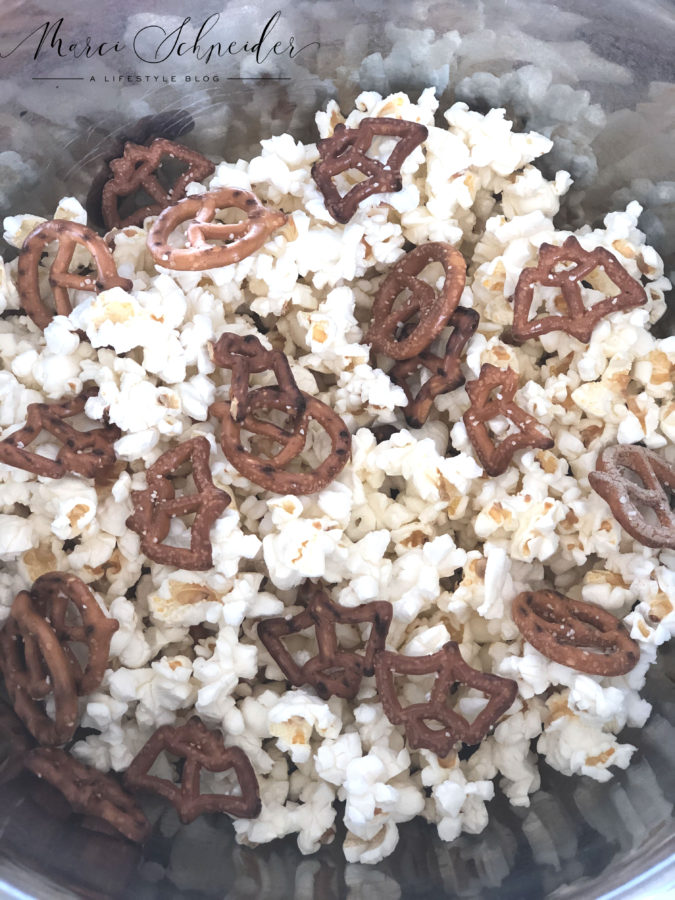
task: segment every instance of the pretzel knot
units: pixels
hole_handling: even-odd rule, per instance
[[[146,471],[147,489],[132,492],[131,497],[134,510],[126,522],[128,528],[140,535],[142,552],[155,562],[190,570],[204,570],[212,567],[212,545],[210,539],[211,526],[231,502],[230,495],[214,486],[209,465],[210,447],[208,439],[203,436],[197,436],[162,454]],[[193,513],[195,517],[191,527],[190,548],[162,544],[170,532],[172,518]],[[191,464],[196,493],[176,497],[175,488],[169,476],[188,460]]]
[[[3,674],[8,695],[17,715],[36,739],[43,745],[65,744],[73,735],[77,726],[78,716],[77,687],[72,664],[53,628],[35,608],[33,599],[27,591],[21,591],[15,598],[9,617],[0,633],[0,668]],[[47,714],[45,704],[48,699],[54,704],[52,716]]]
[[[631,276],[613,254],[603,248],[585,251],[574,236],[569,236],[561,247],[543,243],[540,247],[537,265],[522,270],[514,294],[514,319],[511,332],[516,341],[520,342],[557,330],[561,330],[583,342],[589,342],[594,328],[601,319],[614,312],[642,305],[648,301],[643,286]],[[536,286],[559,289],[566,309],[564,315],[551,315],[531,318]],[[585,280],[590,282],[596,269],[603,269],[610,289],[618,288],[618,293],[599,301],[589,308],[585,307],[582,295],[582,285]],[[598,287],[602,289],[603,285],[599,280]]]
[[[147,240],[147,246],[155,262],[168,269],[194,271],[224,266],[238,262],[247,257],[260,248],[273,232],[285,224],[287,217],[284,213],[266,208],[253,193],[238,189],[222,188],[215,191],[183,199],[173,206],[168,207],[160,214],[150,230]],[[214,221],[217,210],[235,208],[245,213],[246,217],[243,221],[230,224]],[[186,233],[186,247],[177,247],[168,241],[176,228],[186,221],[190,221]],[[215,246],[211,241],[223,241]]]
[[[407,360],[424,352],[447,324],[458,305],[466,281],[466,264],[463,255],[449,244],[437,242],[418,246],[403,257],[395,264],[380,286],[373,304],[372,324],[364,339],[377,352],[383,353],[396,360]],[[446,273],[442,287],[436,290],[428,283],[416,277],[431,262],[439,262]],[[395,302],[402,292],[408,292],[402,304],[394,310]],[[400,328],[407,323],[411,323],[400,336]],[[411,322],[414,316],[419,317],[414,327]]]
[[[392,617],[392,605],[385,601],[374,601],[351,609],[334,604],[323,590],[310,584],[307,608],[290,619],[276,617],[262,620],[258,625],[258,636],[289,682],[298,687],[305,684],[313,686],[320,697],[325,700],[332,696],[353,699],[358,692],[362,678],[373,674],[375,654],[383,650]],[[318,653],[302,665],[298,664],[281,639],[311,628],[315,629]],[[364,623],[372,625],[363,654],[340,649],[336,633],[336,625],[356,625]]]
[[[419,123],[391,118],[368,117],[361,120],[357,129],[349,129],[343,124],[336,125],[333,135],[318,141],[317,146],[321,159],[312,166],[312,177],[323,195],[326,208],[334,219],[343,224],[349,221],[362,201],[373,194],[400,191],[402,186],[400,167],[413,150],[425,140],[429,130]],[[398,142],[384,163],[367,155],[373,141],[376,137],[387,137],[398,138]],[[366,178],[352,187],[342,197],[332,178],[353,169]]]
[[[132,790],[151,792],[164,797],[177,809],[181,821],[187,824],[203,813],[224,813],[240,818],[255,818],[260,814],[261,806],[257,778],[250,762],[244,751],[237,747],[224,747],[222,736],[210,731],[197,717],[192,717],[187,724],[180,726],[162,726],[152,736],[133,760],[124,776],[125,785]],[[202,769],[216,773],[233,769],[239,783],[240,794],[202,794],[200,788],[200,776]],[[184,760],[180,784],[176,784],[166,779],[147,774],[162,750],[174,755]]]
[[[443,357],[426,350],[410,359],[397,361],[389,372],[390,379],[404,390],[408,401],[405,412],[406,420],[411,427],[420,428],[426,421],[436,396],[453,391],[466,382],[460,367],[461,355],[469,339],[477,331],[480,315],[473,309],[458,307],[452,315],[448,324],[453,327],[453,331],[447,341]],[[425,368],[432,376],[422,384],[414,396],[408,381],[409,377],[421,368]]]
[[[120,287],[127,292],[132,289],[132,281],[119,276],[110,250],[102,238],[91,229],[75,222],[60,219],[42,222],[26,238],[18,258],[17,269],[17,287],[23,308],[40,329],[44,330],[54,317],[42,297],[40,288],[41,258],[46,247],[53,242],[58,242],[58,249],[49,270],[48,279],[54,302],[56,314],[67,316],[72,312],[72,306],[69,290],[100,293],[113,287]],[[90,253],[95,271],[88,273],[71,272],[70,268],[75,252],[79,247],[83,247]]]
[[[142,226],[146,217],[155,215],[184,197],[187,184],[201,181],[216,170],[212,162],[198,152],[164,138],[156,138],[148,147],[130,142],[125,143],[123,156],[109,162],[112,177],[105,183],[102,191],[101,204],[103,218],[106,228],[123,227],[131,225]],[[164,158],[175,159],[187,164],[187,169],[177,177],[168,189],[161,184],[158,175],[158,170]],[[155,202],[142,206],[121,219],[119,200],[129,197],[141,190]]]
[[[440,756],[446,756],[458,741],[473,746],[481,741],[500,717],[512,704],[517,694],[517,685],[515,681],[474,669],[463,660],[457,643],[451,640],[439,651],[431,655],[415,657],[384,651],[375,657],[375,673],[377,686],[385,714],[393,724],[404,724],[408,743],[412,749],[426,748]],[[428,700],[403,707],[397,697],[394,674],[411,675],[436,674]],[[450,706],[450,699],[455,687],[461,685],[479,690],[489,698],[487,704],[471,722]],[[429,728],[428,722],[439,722],[443,727],[439,729]]]
[[[76,429],[64,420],[83,413],[87,399],[96,394],[96,390],[88,390],[74,398],[53,404],[35,403],[28,405],[25,425],[0,441],[0,462],[41,476],[60,478],[70,471],[86,477],[96,477],[115,464],[116,458],[113,445],[122,433],[116,426],[106,425],[100,428],[84,432]],[[25,449],[45,430],[61,441],[62,445],[55,460]]]
[[[468,436],[486,472],[493,477],[505,472],[515,452],[524,448],[549,449],[555,445],[553,439],[541,433],[537,420],[522,409],[513,400],[518,384],[518,374],[510,368],[501,369],[490,364],[483,364],[478,379],[468,383],[466,389],[472,404],[463,417]],[[495,444],[491,438],[486,423],[501,416],[506,418],[516,431],[505,436]],[[500,389],[495,398],[488,399],[494,389]]]
[[[343,421],[329,406],[298,389],[286,357],[278,351],[266,351],[254,336],[243,337],[229,333],[222,336],[213,349],[214,360],[221,366],[233,370],[230,402],[219,401],[212,404],[208,411],[222,423],[220,441],[225,456],[240,473],[263,488],[279,493],[308,494],[322,489],[334,479],[348,461],[351,447],[351,436]],[[312,420],[320,425],[330,440],[330,452],[309,472],[294,471],[289,469],[305,448]],[[248,377],[251,372],[261,372],[270,369],[276,374],[278,385],[248,390]],[[269,455],[261,456],[245,448],[242,439],[242,429],[261,438],[271,447]],[[272,411],[287,419],[283,427],[268,418]],[[274,453],[274,446],[281,448]]]
[[[0,702],[0,785],[8,782],[18,775],[23,768],[25,755],[34,744],[21,722],[7,705]]]
[[[141,843],[149,837],[152,826],[134,800],[112,777],[83,764],[62,750],[51,748],[38,748],[29,752],[25,759],[25,767],[60,791],[75,812],[107,823],[131,841]]]
[[[639,645],[629,636],[622,622],[604,609],[582,601],[575,601],[553,590],[543,590],[535,592],[522,592],[513,601],[512,612],[515,623],[527,641],[547,658],[585,673],[603,676],[615,676],[625,674],[634,668],[640,657]]]
[[[589,474],[589,481],[594,490],[608,503],[615,518],[630,535],[643,545],[655,548],[667,547],[675,550],[675,514],[671,502],[675,489],[675,467],[654,452],[643,447],[631,445],[614,445],[603,450],[597,460],[596,471]]]

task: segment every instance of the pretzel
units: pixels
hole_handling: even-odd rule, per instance
[[[255,818],[260,814],[261,804],[256,774],[244,751],[237,747],[224,747],[222,736],[210,731],[197,717],[192,717],[187,724],[180,726],[162,726],[152,736],[133,760],[124,776],[125,786],[136,791],[148,791],[166,798],[177,809],[181,822],[186,824],[205,813],[225,813],[240,818]],[[233,768],[241,788],[241,795],[213,793],[204,795],[200,791],[200,774],[202,769],[212,772],[223,772]],[[148,774],[161,751],[166,751],[184,760],[180,784]]]
[[[112,635],[118,630],[119,624],[116,619],[106,616],[88,586],[72,573],[50,572],[39,577],[33,584],[30,592],[35,607],[47,620],[56,634],[71,664],[78,694],[82,696],[94,692],[101,684],[107,665]],[[87,662],[84,668],[72,649],[71,643],[85,644],[87,649]],[[71,620],[71,603],[77,610],[80,621],[76,624]]]
[[[383,649],[392,618],[392,605],[385,601],[375,601],[350,609],[335,604],[321,588],[310,584],[307,608],[292,618],[274,617],[260,621],[257,629],[260,639],[289,682],[297,687],[308,684],[314,687],[318,696],[325,700],[332,696],[353,699],[358,692],[362,678],[373,674],[375,654]],[[299,666],[282,642],[282,638],[315,627],[318,654]],[[364,654],[339,649],[335,625],[372,623]]]
[[[426,748],[444,758],[458,741],[470,745],[479,744],[499,718],[512,704],[517,694],[517,683],[510,679],[476,670],[463,661],[457,642],[449,641],[437,653],[424,656],[407,656],[384,650],[375,657],[375,674],[377,687],[385,714],[393,724],[404,724],[407,740],[412,749]],[[415,675],[437,673],[427,702],[402,707],[397,697],[394,678],[394,674]],[[479,690],[489,697],[488,704],[471,723],[449,705],[453,686],[463,684]],[[444,728],[436,730],[426,725],[430,721],[441,723]]]
[[[8,695],[17,715],[36,739],[43,745],[65,744],[73,735],[77,726],[78,716],[77,690],[72,666],[55,632],[42,615],[36,611],[30,594],[22,590],[15,598],[9,617],[0,633],[0,668],[3,674]],[[54,717],[49,718],[42,703],[49,695],[53,697]]]
[[[513,400],[518,384],[518,375],[512,368],[501,369],[490,364],[483,364],[478,379],[468,383],[466,389],[472,404],[463,417],[467,433],[485,471],[493,477],[505,472],[515,452],[524,448],[551,449],[555,441],[539,432],[537,420],[519,407]],[[517,432],[506,436],[495,444],[491,438],[486,423],[498,416],[504,416],[517,428]],[[495,399],[489,399],[490,392],[497,388],[501,388]]]
[[[18,775],[22,769],[26,753],[32,747],[33,743],[30,737],[20,721],[8,706],[0,702],[0,785],[8,782]]]
[[[210,447],[208,439],[203,436],[197,436],[162,454],[146,471],[147,489],[132,492],[131,497],[134,510],[126,522],[126,526],[141,536],[141,551],[155,562],[191,570],[207,570],[213,565],[210,531],[213,524],[230,503],[230,495],[214,486],[209,465]],[[169,533],[172,517],[196,513],[191,530],[190,549],[162,544]],[[197,493],[176,497],[174,486],[168,476],[176,471],[188,459],[191,463]]]
[[[573,600],[553,590],[542,590],[534,592],[522,592],[513,600],[512,611],[513,619],[526,640],[547,658],[585,673],[602,676],[616,676],[625,674],[634,668],[640,657],[639,645],[629,636],[622,622],[604,609],[582,601]]]
[[[63,219],[42,222],[26,237],[17,262],[17,287],[23,308],[40,329],[44,330],[53,318],[53,314],[47,307],[40,293],[40,261],[45,248],[52,242],[58,242],[58,250],[50,267],[48,278],[54,300],[56,314],[67,316],[73,311],[68,289],[97,293],[117,286],[128,292],[132,287],[131,281],[118,275],[111,251],[103,240],[91,229],[83,225]],[[96,272],[91,274],[77,274],[68,270],[78,245],[85,247],[92,256]]]
[[[109,164],[112,176],[103,187],[101,198],[101,210],[106,228],[133,226],[142,226],[146,217],[158,214],[164,209],[184,197],[188,184],[201,181],[216,171],[213,163],[201,154],[165,138],[157,138],[148,146],[127,142],[122,157],[112,160]],[[168,190],[163,187],[158,178],[157,173],[162,161],[166,157],[187,163],[187,170],[179,175]],[[119,199],[131,196],[141,190],[154,201],[136,210],[122,219],[118,204]]]
[[[371,344],[373,351],[385,354],[395,360],[408,360],[424,352],[445,327],[458,305],[466,281],[466,264],[462,255],[448,243],[433,242],[418,246],[401,258],[392,268],[378,289],[372,308],[372,323],[363,341]],[[416,277],[430,262],[440,262],[445,270],[445,278],[442,288],[437,292],[430,284]],[[417,315],[419,321],[402,336],[398,336],[399,329]],[[407,288],[409,295],[398,309],[393,308],[398,295]]]
[[[362,201],[373,194],[401,191],[401,165],[414,149],[424,141],[428,134],[428,129],[419,123],[391,118],[368,117],[361,120],[357,129],[349,129],[342,123],[336,125],[332,136],[319,140],[317,146],[321,159],[313,164],[311,171],[312,177],[323,195],[326,209],[336,221],[344,224],[349,221]],[[367,152],[376,136],[400,138],[384,164],[368,156]],[[349,170],[356,170],[367,177],[353,187],[342,197],[331,178]]]
[[[343,421],[329,406],[298,389],[286,357],[278,351],[267,351],[253,335],[242,337],[231,333],[222,336],[213,349],[214,360],[223,367],[232,369],[231,400],[214,402],[208,412],[221,422],[220,442],[225,456],[240,473],[262,487],[278,493],[309,494],[322,489],[334,479],[350,458],[351,436]],[[305,447],[311,419],[318,421],[331,440],[331,450],[327,457],[311,472],[288,471],[286,467],[296,459]],[[274,455],[261,457],[243,447],[241,429],[259,435],[282,448]],[[260,372],[270,368],[276,373],[278,385],[248,390],[248,372]],[[286,428],[260,418],[256,413],[275,409],[292,417]]]
[[[152,826],[134,800],[112,777],[83,764],[62,750],[51,748],[38,748],[28,752],[24,763],[25,767],[57,789],[67,800],[73,811],[109,825],[133,842],[142,843],[149,837]]]
[[[229,265],[248,257],[262,246],[273,232],[285,224],[287,217],[284,213],[266,208],[253,193],[237,189],[221,188],[215,191],[183,199],[173,206],[167,207],[153,224],[147,238],[147,246],[155,262],[165,268],[186,271],[195,271]],[[218,209],[236,208],[246,213],[246,221],[230,224],[213,221]],[[178,247],[168,242],[172,233],[179,225],[190,220],[186,233],[186,247]],[[208,242],[213,239],[225,241],[224,245],[214,245]]]
[[[41,476],[60,478],[70,471],[86,477],[94,477],[115,463],[116,459],[113,444],[121,436],[121,431],[115,426],[108,425],[86,432],[79,431],[63,420],[83,413],[87,399],[97,392],[89,390],[74,398],[52,404],[36,403],[28,404],[25,425],[0,441],[0,462]],[[54,460],[25,449],[44,430],[58,438],[63,444]]]
[[[452,315],[448,324],[453,327],[453,331],[447,341],[443,358],[427,350],[409,359],[397,361],[388,373],[391,380],[403,389],[408,401],[405,413],[406,420],[411,427],[420,428],[427,419],[435,397],[441,394],[450,392],[464,384],[465,380],[460,368],[461,355],[469,339],[476,331],[479,321],[479,314],[473,309],[458,307]],[[407,380],[418,368],[426,368],[432,376],[424,383],[414,396]]]
[[[561,330],[583,342],[589,342],[594,328],[601,319],[614,312],[644,305],[648,300],[643,286],[631,276],[612,253],[601,247],[586,252],[574,236],[569,236],[561,247],[544,243],[540,246],[537,266],[525,268],[521,273],[514,294],[514,317],[511,334],[518,343],[557,330]],[[619,294],[600,301],[589,309],[585,309],[580,283],[598,267],[603,268],[607,276],[619,289]],[[535,285],[559,288],[567,308],[566,315],[550,315],[539,318],[530,318]],[[556,271],[556,265],[573,262],[572,267]]]
[[[614,445],[603,450],[597,460],[596,471],[589,474],[589,481],[592,487],[609,505],[615,518],[630,535],[643,545],[654,548],[668,547],[675,550],[675,512],[671,506],[672,495],[675,491],[675,467],[653,451],[640,446],[628,445]],[[638,476],[642,484],[637,483],[626,475],[626,471]],[[645,515],[645,506],[654,513],[648,520]]]

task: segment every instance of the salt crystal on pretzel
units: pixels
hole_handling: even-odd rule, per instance
[[[514,600],[512,606],[513,619],[526,640],[546,657],[581,672],[603,676],[616,676],[625,674],[634,668],[640,657],[639,646],[629,635],[622,622],[602,608],[582,601],[573,600],[554,590],[542,590],[534,592],[522,592]]]
[[[109,229],[114,227],[141,226],[146,217],[154,215],[183,198],[188,184],[201,181],[216,170],[212,162],[198,152],[165,138],[157,138],[148,146],[127,142],[122,157],[112,160],[109,164],[112,176],[103,186],[101,203],[104,225]],[[157,172],[164,158],[176,159],[187,164],[187,169],[177,177],[167,190],[160,182]],[[119,201],[141,191],[150,197],[152,202],[121,218]]]
[[[240,261],[259,249],[273,232],[285,224],[287,217],[284,213],[264,207],[254,193],[238,189],[223,188],[181,200],[174,206],[167,207],[159,216],[153,225],[147,237],[147,246],[155,262],[162,267],[184,271],[196,271],[229,265]],[[231,224],[215,221],[217,210],[236,208],[245,213],[246,217],[243,221]],[[185,238],[187,246],[179,247],[170,242],[170,236],[183,222],[189,222]],[[224,241],[220,246],[209,242],[213,240]]]
[[[368,117],[361,120],[357,129],[348,129],[342,122],[336,125],[332,136],[319,140],[317,146],[321,159],[312,166],[311,174],[324,197],[326,208],[335,220],[343,224],[349,221],[362,201],[373,194],[400,191],[402,186],[400,167],[410,153],[425,140],[429,130],[419,123],[398,119],[382,117]],[[384,163],[367,155],[374,139],[379,136],[398,138],[398,142]],[[334,176],[354,170],[366,177],[354,186],[342,197],[333,181]]]
[[[208,730],[199,718],[193,716],[186,725],[178,726],[162,726],[152,736],[132,761],[124,776],[125,785],[136,791],[148,791],[164,797],[177,809],[181,821],[186,824],[205,813],[224,813],[241,818],[255,818],[260,814],[261,805],[257,778],[246,754],[239,747],[225,747],[222,736]],[[223,772],[234,769],[242,794],[200,793],[200,771]],[[184,760],[180,784],[176,784],[164,778],[150,775],[149,771],[162,750],[175,755]]]
[[[58,250],[50,267],[48,278],[57,314],[67,316],[72,312],[69,290],[93,292],[98,294],[113,287],[119,287],[128,292],[132,287],[131,281],[118,275],[111,251],[103,239],[91,229],[81,224],[63,219],[58,219],[40,223],[26,238],[18,258],[17,269],[17,285],[22,307],[42,331],[52,322],[53,314],[40,294],[40,262],[47,245],[58,242]],[[84,247],[91,255],[95,271],[87,275],[69,271],[77,247]]]

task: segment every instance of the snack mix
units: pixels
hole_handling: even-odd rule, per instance
[[[521,807],[540,786],[540,764],[605,782],[636,750],[620,740],[623,728],[644,726],[651,707],[639,694],[659,646],[675,633],[675,337],[655,338],[649,329],[666,310],[663,262],[638,228],[639,203],[607,215],[602,228],[559,229],[552,222],[573,179],[562,170],[549,182],[533,164],[554,145],[539,133],[514,133],[502,109],[480,114],[459,101],[439,117],[433,88],[413,102],[404,94],[361,93],[347,118],[334,101],[316,115],[317,143],[301,144],[287,133],[265,139],[254,159],[216,163],[163,137],[127,144],[100,190],[100,235],[76,198],[64,197],[50,222],[29,214],[5,218],[5,239],[20,252],[0,269],[0,585],[0,663],[8,704],[0,704],[0,728],[9,743],[0,782],[28,769],[58,790],[83,823],[143,843],[168,814],[189,822],[204,812],[230,815],[239,842],[251,847],[294,833],[305,855],[336,837],[336,799],[343,802],[346,859],[375,864],[395,850],[399,824],[422,815],[446,841],[484,829],[496,788]]]

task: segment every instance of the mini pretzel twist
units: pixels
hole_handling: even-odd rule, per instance
[[[425,351],[448,323],[459,302],[466,281],[466,264],[462,254],[449,244],[437,242],[421,245],[409,252],[394,265],[380,286],[373,304],[372,323],[363,341],[371,344],[374,351],[385,354],[396,360],[406,360],[417,356]],[[438,292],[429,284],[416,277],[430,262],[440,262],[445,271],[445,280]],[[398,337],[400,327],[411,321],[417,315],[419,320],[414,327],[405,329],[404,336]],[[394,309],[395,300],[406,288],[409,293],[399,309]]]
[[[41,614],[36,611],[32,597],[27,591],[21,591],[15,598],[9,617],[0,633],[0,668],[3,674],[8,695],[17,715],[41,745],[57,745],[66,743],[74,734],[78,720],[77,688],[72,666],[55,631]],[[54,704],[54,718],[48,716],[43,701],[51,696]]]
[[[196,717],[192,717],[187,724],[180,726],[162,726],[152,736],[133,760],[124,776],[125,785],[135,791],[147,791],[164,797],[177,809],[181,821],[186,824],[205,813],[224,813],[240,818],[255,818],[260,814],[261,806],[257,778],[250,762],[244,751],[237,747],[225,747],[222,736],[211,731]],[[240,785],[242,795],[224,794],[202,794],[200,788],[200,774],[202,769],[212,772],[223,772],[233,768]],[[162,750],[181,758],[184,762],[180,784],[176,784],[166,779],[149,775],[149,771]]]
[[[402,190],[401,166],[410,153],[425,140],[429,130],[419,123],[391,118],[368,117],[361,120],[357,129],[347,129],[343,123],[336,125],[333,135],[318,141],[317,146],[321,159],[312,166],[312,177],[323,195],[326,209],[336,221],[344,224],[349,221],[362,201],[373,194],[395,192]],[[399,138],[398,142],[384,164],[366,154],[374,139],[379,136]],[[332,178],[349,170],[355,170],[367,177],[352,187],[345,195],[341,196]]]
[[[543,590],[534,592],[522,592],[513,600],[512,613],[515,622],[525,639],[547,658],[581,672],[603,676],[616,676],[625,674],[634,668],[640,657],[639,645],[629,636],[622,622],[605,610],[586,602],[573,600],[553,590]]]
[[[188,184],[201,181],[216,170],[212,162],[198,152],[164,138],[156,138],[148,147],[130,142],[125,143],[123,156],[109,162],[112,177],[105,183],[102,191],[101,204],[103,218],[106,228],[133,226],[142,226],[146,217],[155,215],[184,197]],[[187,170],[180,174],[168,190],[163,187],[156,174],[163,159],[168,157],[187,163]],[[145,192],[154,202],[137,209],[122,220],[119,209],[119,200],[139,191]]]
[[[133,842],[142,843],[150,836],[152,826],[134,800],[117,782],[111,775],[106,775],[80,762],[63,750],[50,748],[38,748],[29,752],[25,759],[25,767],[57,789],[66,799],[74,812],[105,822]]]
[[[162,454],[146,471],[147,489],[131,493],[134,510],[126,522],[126,526],[140,535],[142,552],[155,562],[190,570],[206,570],[212,567],[211,526],[231,502],[230,495],[214,486],[209,465],[210,447],[207,437],[197,436]],[[195,513],[189,549],[162,544],[168,535],[172,517]],[[197,493],[177,497],[169,476],[189,459]]]
[[[569,236],[561,247],[544,243],[540,246],[537,266],[523,269],[519,278],[514,294],[514,318],[511,334],[516,341],[521,342],[559,329],[583,342],[589,342],[594,328],[601,319],[614,312],[644,305],[648,300],[643,286],[631,276],[613,254],[603,248],[585,251],[574,236]],[[584,305],[580,283],[597,268],[603,268],[608,278],[620,289],[618,294],[600,301],[587,310]],[[552,315],[530,318],[536,285],[559,288],[567,308],[567,315]],[[556,270],[556,266],[572,262],[572,267]]]
[[[653,451],[643,447],[631,445],[614,445],[603,450],[597,460],[596,471],[589,474],[589,481],[594,490],[608,503],[615,518],[630,535],[643,545],[655,548],[667,547],[675,550],[675,513],[671,505],[671,499],[675,490],[675,467]],[[638,476],[642,484],[637,483],[626,474],[631,473]],[[654,512],[649,520],[645,515],[645,506]]]
[[[453,327],[453,331],[447,341],[443,358],[427,350],[409,359],[397,361],[388,373],[393,382],[404,389],[408,402],[405,412],[406,420],[411,427],[420,428],[427,419],[435,397],[441,394],[451,392],[464,384],[465,380],[460,367],[461,355],[469,339],[476,331],[479,321],[479,314],[473,309],[458,307],[452,315],[448,324]],[[432,376],[424,383],[414,396],[407,379],[420,368],[426,368]]]
[[[51,242],[58,242],[58,250],[50,267],[48,278],[54,301],[56,314],[67,316],[73,311],[68,290],[93,292],[97,294],[114,287],[119,287],[126,291],[131,291],[132,281],[119,276],[110,250],[103,239],[90,228],[67,220],[58,219],[40,223],[25,239],[17,264],[17,286],[23,309],[43,331],[51,321],[54,315],[48,308],[40,293],[40,260],[45,249]],[[91,254],[96,271],[90,274],[78,274],[69,270],[77,246],[84,246]]]
[[[373,601],[351,609],[334,604],[322,588],[309,584],[306,589],[309,595],[306,610],[289,619],[278,617],[261,620],[258,625],[258,636],[289,682],[297,687],[307,684],[313,686],[320,697],[326,701],[331,695],[353,700],[358,692],[362,678],[373,674],[375,654],[383,650],[392,617],[392,605],[385,601]],[[300,667],[282,642],[283,638],[314,627],[319,652]],[[371,628],[363,654],[339,649],[335,625],[370,623]]]
[[[446,756],[457,742],[473,745],[479,743],[487,734],[500,717],[512,704],[517,694],[517,685],[515,681],[474,669],[463,660],[457,642],[450,641],[438,652],[425,656],[407,656],[387,651],[380,652],[375,658],[375,674],[377,687],[385,714],[392,723],[404,725],[410,749],[427,748],[441,757]],[[436,677],[428,701],[403,707],[397,697],[394,674],[417,675],[435,673]],[[459,684],[474,688],[489,696],[488,704],[471,723],[449,705],[453,686]],[[444,728],[431,729],[426,722],[439,722]]]
[[[167,207],[159,216],[150,230],[147,240],[147,246],[155,262],[162,267],[177,270],[195,271],[224,266],[238,262],[250,255],[263,245],[273,232],[285,224],[287,217],[284,213],[266,208],[253,193],[238,189],[222,188],[215,191],[183,199],[173,206]],[[236,208],[246,213],[247,218],[241,222],[230,224],[214,221],[218,209]],[[191,222],[186,231],[186,247],[178,247],[169,242],[170,236],[178,226],[187,221]],[[224,245],[212,245],[211,240],[225,241]]]
[[[79,431],[63,420],[83,413],[87,399],[96,394],[97,390],[88,390],[74,398],[52,404],[36,403],[28,405],[25,425],[0,441],[0,462],[41,476],[60,478],[70,471],[86,477],[94,477],[101,474],[117,461],[113,446],[122,433],[116,426],[107,425],[87,432]],[[54,460],[25,449],[44,430],[61,440],[62,446]]]
[[[553,439],[539,432],[539,422],[515,403],[513,399],[518,385],[518,374],[509,368],[503,370],[490,364],[483,364],[478,379],[468,383],[466,389],[472,404],[463,417],[468,436],[486,472],[494,477],[505,472],[515,452],[524,448],[550,449],[554,444]],[[507,435],[495,444],[491,438],[486,423],[499,416],[506,417],[517,429],[516,433]],[[490,393],[497,388],[501,388],[494,399],[489,399]]]
[[[8,706],[0,701],[0,786],[10,781],[20,773],[23,767],[26,754],[33,745],[33,741],[19,719]]]
[[[245,337],[229,334],[220,338],[213,350],[214,360],[223,367],[232,369],[233,375],[230,402],[214,402],[208,411],[221,422],[221,446],[226,457],[241,474],[266,489],[280,493],[309,494],[320,490],[333,480],[350,458],[351,436],[343,421],[329,406],[298,389],[285,356],[277,351],[266,351],[253,335]],[[312,472],[294,472],[286,468],[296,459],[305,447],[311,420],[318,422],[331,439],[331,452]],[[265,458],[245,449],[242,440],[242,428],[280,446],[276,454]],[[279,384],[247,391],[249,373],[269,370],[274,370]],[[285,428],[259,417],[256,412],[275,410],[290,416],[290,421]]]

